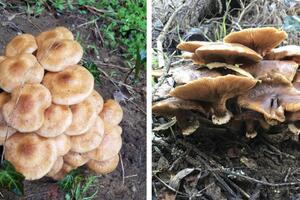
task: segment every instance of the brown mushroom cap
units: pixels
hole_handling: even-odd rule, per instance
[[[13,164],[17,171],[24,175],[26,180],[35,180],[41,178],[47,174],[51,169],[57,159],[57,151],[55,147],[55,141],[41,137],[34,133],[26,133],[28,134],[20,133],[16,133],[7,140],[5,146],[5,158]]]
[[[212,117],[213,123],[218,124],[223,124],[228,122],[231,118],[231,114],[226,108],[226,102],[228,99],[244,93],[254,87],[257,81],[253,79],[246,77],[231,75],[225,75],[227,76],[212,77],[204,77],[190,82],[184,85],[177,87],[170,92],[170,95],[181,99],[190,100],[198,100],[206,102],[210,102],[213,104],[214,114]]]
[[[55,175],[56,174],[62,169],[64,161],[62,156],[58,156],[58,157],[51,169],[48,173],[48,174],[46,175],[50,177]]]
[[[92,93],[94,85],[94,79],[91,73],[87,69],[83,67],[78,65],[73,66],[69,67],[63,71],[56,73],[47,73],[44,78],[43,83],[50,91],[52,95],[52,101],[57,104],[64,105],[73,105],[81,102],[85,99]]]
[[[32,132],[37,130],[43,125],[44,121],[44,112],[51,104],[51,95],[48,89],[43,86],[44,85],[38,84],[25,84],[24,86],[16,88],[12,93],[11,98],[3,107],[2,111],[4,118],[8,125],[16,129],[21,132]]]
[[[8,126],[7,125],[6,121],[5,121],[2,113],[2,109],[3,105],[9,101],[10,99],[10,95],[8,93],[4,92],[3,92],[1,93],[0,94],[0,145],[3,145],[5,141],[6,136],[7,134],[7,138],[8,138],[16,132],[16,130]]]
[[[281,31],[273,27],[265,27],[263,28],[250,28],[242,30],[237,32],[233,32],[229,34],[224,38],[224,42],[231,43],[238,43],[246,46],[252,49],[257,52],[263,56],[269,51],[279,45],[287,36],[286,32],[285,31]]]
[[[92,170],[98,174],[107,174],[112,172],[117,168],[119,161],[119,155],[116,155],[110,159],[103,161],[89,160],[87,164],[88,168]]]
[[[103,102],[99,101],[100,99],[98,95],[96,95],[95,90],[89,97],[82,102],[78,104],[70,106],[72,113],[72,122],[65,132],[66,135],[74,136],[83,134],[89,130],[95,123],[97,117],[100,109],[102,109],[103,105]]]
[[[250,73],[256,78],[265,81],[273,81],[287,83],[291,83],[297,71],[298,65],[296,62],[292,61],[276,61],[264,60],[260,62],[255,64],[242,66],[242,68]]]
[[[13,38],[7,45],[5,49],[5,55],[9,57],[16,56],[25,53],[31,54],[37,50],[37,44],[35,39],[34,36],[33,36],[29,34],[22,34]]]
[[[219,43],[221,44],[216,44],[206,45],[199,48],[195,51],[195,53],[197,57],[197,59],[203,60],[205,64],[209,63],[218,62],[232,64],[238,64],[249,63],[258,62],[263,59],[260,55],[251,49],[247,47],[240,44]]]
[[[74,169],[76,168],[66,163],[63,163],[63,165],[60,171],[57,173],[51,176],[48,176],[54,179],[55,180],[60,180],[64,178],[68,173]]]
[[[93,150],[83,154],[85,156],[91,159],[99,161],[104,161],[112,158],[118,154],[121,148],[122,144],[122,139],[120,133],[120,128],[110,128],[111,132],[106,132],[104,135],[104,137],[101,143],[97,148]]]
[[[42,81],[44,74],[44,70],[40,64],[39,64],[34,56],[30,54],[23,54],[18,56],[6,58],[5,60],[0,63],[0,87],[4,90],[8,92],[9,92],[25,83],[39,83]]]
[[[85,133],[81,135],[76,136],[72,136],[70,137],[71,141],[71,151],[73,151],[79,153],[84,153],[92,150],[98,147],[101,143],[103,139],[104,133],[104,124],[101,118],[99,117],[98,116],[93,126]]]
[[[70,151],[71,147],[71,141],[69,136],[62,134],[56,137],[50,139],[53,139],[55,142],[56,146],[58,155],[60,156],[64,156],[65,155]]]
[[[40,33],[36,38],[37,43],[40,48],[44,42],[47,41],[51,40],[53,41],[66,40],[64,39],[70,40],[74,40],[74,37],[71,31],[64,27],[56,27],[56,28]]]
[[[110,99],[106,101],[105,102],[103,108],[103,109],[99,115],[102,119],[103,119],[104,123],[110,123],[113,125],[117,125],[122,121],[123,117],[123,111],[121,107],[117,101]]]
[[[78,42],[71,40],[62,40],[56,41],[51,40],[44,42],[40,48],[38,50],[36,55],[37,59],[44,68],[45,69],[52,72],[58,72],[63,70],[69,66],[74,65],[76,65],[81,59],[83,55],[83,50],[81,46]]]
[[[182,51],[186,51],[189,52],[194,53],[196,49],[198,49],[200,47],[207,45],[215,44],[219,44],[222,42],[216,42],[200,41],[185,41],[187,42],[182,42],[179,44],[178,44],[176,48]]]
[[[262,82],[258,84],[248,92],[238,97],[238,102],[239,106],[262,113],[267,121],[276,120],[281,122],[285,121],[284,111],[288,111],[293,112],[300,110],[300,91],[296,90],[295,88],[288,84],[284,85],[284,84]]]
[[[55,137],[63,133],[71,125],[72,121],[72,114],[71,109],[67,106],[52,104],[44,113],[44,117],[45,119],[43,124],[41,128],[35,132],[38,134],[44,137]]]
[[[76,168],[81,166],[85,164],[89,161],[89,158],[83,156],[79,153],[73,152],[72,151],[68,152],[66,155],[65,154],[63,158],[66,163],[74,167],[76,167]]]
[[[292,45],[286,45],[288,46],[284,46],[273,49],[265,55],[264,59],[271,60],[292,60],[300,64],[300,46]]]

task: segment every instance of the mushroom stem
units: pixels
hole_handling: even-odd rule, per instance
[[[223,99],[217,103],[216,102],[213,106],[214,111],[213,112],[214,114],[212,116],[212,122],[215,124],[220,125],[228,123],[233,115],[232,114],[228,109],[227,111],[226,104],[226,100],[228,99]]]

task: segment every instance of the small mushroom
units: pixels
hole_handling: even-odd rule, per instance
[[[244,29],[240,31],[236,32],[233,32],[229,34],[224,38],[224,42],[229,43],[238,43],[248,47],[259,53],[259,54],[263,56],[268,52],[279,45],[287,36],[287,33],[284,31],[282,31],[272,27],[266,27],[262,28],[252,28]]]
[[[252,63],[258,62],[263,59],[260,55],[251,49],[247,47],[240,44],[219,43],[217,44],[206,45],[198,48],[195,52],[196,55],[198,60],[205,62],[202,64],[214,63],[214,62],[231,64],[235,64]]]
[[[121,107],[117,101],[110,99],[106,101],[105,102],[103,108],[103,109],[99,115],[102,119],[103,119],[104,123],[109,123],[113,125],[117,125],[122,121],[123,117],[123,111]]]
[[[72,136],[84,134],[86,132],[92,127],[95,122],[99,112],[103,106],[103,102],[99,101],[99,96],[97,96],[94,90],[91,95],[82,102],[78,104],[70,106],[72,113],[72,122],[65,132],[66,135],[68,135]]]
[[[117,168],[119,161],[119,155],[115,155],[115,156],[107,160],[103,161],[89,160],[87,164],[88,168],[92,170],[98,174],[102,174],[104,175],[112,172]]]
[[[292,45],[286,45],[288,46],[283,46],[273,49],[265,55],[264,59],[269,60],[292,60],[300,64],[300,46]]]
[[[105,132],[103,139],[100,145],[95,149],[91,151],[84,153],[83,156],[85,156],[91,159],[99,161],[104,161],[112,158],[118,154],[121,148],[122,144],[122,140],[121,135],[120,133],[122,129],[118,126],[113,126],[116,128],[112,128],[108,129],[112,132]]]
[[[296,62],[292,61],[278,61],[264,60],[260,62],[255,64],[247,65],[243,65],[242,68],[253,75],[256,78],[263,81],[274,82],[280,82],[289,84],[292,82],[295,75],[297,71],[298,65]]]
[[[85,164],[89,161],[89,158],[83,156],[79,153],[70,151],[71,152],[68,152],[65,156],[64,154],[63,160],[68,164],[74,167],[76,167],[76,168],[81,166]]]
[[[71,147],[71,141],[69,136],[62,134],[56,137],[52,138],[51,139],[55,141],[56,146],[58,155],[60,156],[64,156],[65,155],[70,151]]]
[[[44,122],[42,126],[39,130],[36,131],[37,134],[44,137],[55,137],[64,133],[71,124],[72,122],[72,114],[71,109],[67,106],[52,104],[44,113],[44,118],[45,118]]]
[[[232,116],[231,112],[227,110],[226,105],[227,100],[236,96],[244,93],[254,87],[257,81],[251,78],[233,75],[225,75],[227,76],[209,77],[204,77],[190,82],[184,85],[177,87],[170,92],[170,95],[181,99],[190,100],[195,100],[207,102],[212,103],[213,113],[212,118],[213,124],[224,124],[228,122]]]
[[[293,87],[289,84],[273,83],[269,83],[263,82],[258,84],[248,92],[238,97],[238,105],[243,108],[245,108],[259,112],[263,114],[267,122],[272,124],[275,120],[281,122],[285,121],[284,111],[288,111],[293,112],[300,110],[300,92]]]
[[[5,56],[6,56],[10,57],[19,55],[25,53],[31,54],[37,50],[37,44],[35,39],[34,36],[33,36],[29,34],[22,34],[13,38],[7,45],[5,49]]]
[[[40,33],[37,37],[36,35],[36,40],[39,48],[41,47],[43,43],[50,40],[54,42],[56,41],[65,40],[74,40],[74,37],[71,31],[64,27],[56,27],[56,28]]]
[[[101,143],[103,139],[104,131],[104,124],[101,118],[99,117],[98,116],[94,124],[86,133],[79,135],[70,137],[71,143],[71,151],[79,153],[84,153],[92,150],[97,148]]]
[[[43,83],[50,91],[52,96],[52,100],[55,104],[64,105],[72,105],[77,104],[81,102],[89,96],[93,91],[94,83],[94,79],[91,73],[87,69],[83,67],[78,65],[74,65],[69,67],[62,71],[57,73],[47,72],[44,78]]]
[[[51,169],[48,173],[48,174],[46,175],[50,177],[55,175],[56,174],[62,169],[64,161],[62,156],[58,156],[58,157]]]
[[[16,129],[21,132],[32,132],[37,130],[43,126],[44,120],[44,113],[47,108],[51,105],[51,94],[47,88],[40,84],[25,84],[24,86],[16,88],[12,93],[11,98],[7,103],[3,105],[2,111],[4,118],[8,125]]]
[[[22,173],[25,177],[26,180],[35,180],[41,178],[47,174],[51,169],[57,159],[57,151],[54,140],[44,138],[34,133],[26,133],[28,134],[20,133],[16,133],[7,140],[5,144],[5,159],[12,163],[18,172]]]
[[[20,86],[25,83],[41,83],[44,75],[44,70],[40,64],[39,64],[34,56],[30,54],[23,54],[21,55],[7,58],[0,63],[0,87],[7,92],[12,92],[12,90]]]

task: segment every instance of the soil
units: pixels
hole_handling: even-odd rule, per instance
[[[129,75],[126,85],[122,84],[131,70],[124,66],[124,62],[120,55],[115,52],[111,52],[103,47],[94,33],[94,26],[82,26],[78,29],[77,26],[88,21],[88,15],[82,15],[70,13],[61,14],[46,12],[38,17],[28,16],[23,12],[18,9],[0,9],[0,51],[2,53],[8,41],[19,33],[29,33],[35,35],[40,32],[58,26],[65,26],[72,30],[74,35],[80,33],[82,44],[84,46],[91,44],[96,44],[100,55],[96,55],[90,52],[84,55],[84,59],[92,59],[93,61],[103,63],[97,67],[109,75],[114,74],[113,78],[106,77],[101,75],[101,84],[95,88],[106,99],[115,97],[112,95],[120,89],[130,100],[123,100],[120,103],[124,111],[124,118],[121,124],[123,131],[123,144],[121,153],[124,169],[124,173],[120,164],[114,172],[105,176],[100,176],[90,192],[91,194],[98,189],[98,193],[95,199],[115,200],[120,199],[124,200],[135,199],[140,200],[145,199],[146,195],[146,116],[144,112],[146,107],[145,99],[145,76],[143,73],[141,79],[138,83],[133,83],[133,75]],[[25,181],[24,185],[25,189],[25,196],[20,198],[9,192],[1,190],[2,195],[1,199],[9,200],[14,199],[38,200],[49,199],[53,200],[58,199],[64,199],[64,193],[58,188],[57,183],[49,178],[45,178],[35,181]],[[93,173],[89,171],[84,166],[85,176]],[[116,85],[112,84],[111,79],[115,81]],[[101,21],[97,24],[101,28]]]

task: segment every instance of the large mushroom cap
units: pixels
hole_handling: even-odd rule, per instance
[[[276,120],[281,122],[285,121],[284,111],[288,111],[293,112],[300,110],[300,92],[290,85],[286,84],[270,83],[263,82],[258,84],[248,92],[238,97],[238,103],[241,107],[256,111],[262,113],[268,122],[269,121]]]
[[[181,42],[181,43],[177,45],[177,49],[182,50],[180,51],[185,51],[189,52],[194,53],[197,48],[207,45],[215,44],[219,44],[222,42],[215,42],[199,41],[187,41],[185,42]]]
[[[65,134],[69,135],[71,136],[84,134],[86,132],[92,127],[95,122],[97,117],[100,110],[103,106],[103,102],[99,101],[100,99],[98,95],[96,95],[95,90],[89,97],[82,102],[78,104],[74,105],[71,106],[72,116],[72,122],[65,132]]]
[[[281,31],[275,28],[271,27],[265,27],[263,28],[250,28],[242,30],[237,32],[233,32],[227,35],[224,39],[225,42],[230,43],[238,43],[248,47],[252,49],[257,52],[263,56],[269,51],[274,48],[278,46],[287,36],[286,32],[285,31]]]
[[[44,122],[42,126],[39,130],[36,131],[36,133],[44,137],[55,137],[63,133],[71,125],[72,121],[72,114],[71,110],[68,106],[52,104],[44,113],[44,118],[45,118]]]
[[[113,125],[117,125],[122,121],[123,115],[123,111],[121,107],[117,101],[110,99],[104,103],[103,109],[99,115],[102,119],[103,119],[104,123],[109,123]]]
[[[37,54],[37,58],[41,65],[47,70],[52,72],[56,72],[61,71],[68,67],[69,66],[77,64],[81,59],[83,55],[83,50],[81,46],[78,42],[71,40],[62,40],[56,41],[51,40],[44,42],[42,46],[38,49]]]
[[[231,75],[225,75],[227,76],[212,77],[204,77],[190,82],[184,85],[177,87],[170,92],[170,95],[181,99],[190,100],[198,100],[206,102],[210,102],[213,104],[214,114],[212,119],[215,124],[222,124],[226,123],[230,120],[231,116],[230,112],[226,108],[226,103],[227,99],[231,98],[240,94],[242,94],[254,87],[257,81],[253,79],[247,77]]]
[[[300,64],[300,46],[292,45],[286,45],[288,46],[283,46],[273,49],[265,55],[264,59],[271,60],[292,60]]]
[[[44,78],[43,83],[50,91],[52,95],[52,101],[57,104],[64,105],[73,105],[79,103],[88,97],[92,93],[94,85],[94,79],[91,73],[87,69],[83,67],[78,65],[74,65],[60,72],[56,73],[52,73],[50,72],[46,74]]]
[[[4,92],[0,93],[0,145],[3,145],[7,136],[7,138],[9,137],[16,132],[16,130],[8,126],[7,125],[6,121],[5,121],[2,113],[2,109],[3,105],[9,101],[10,99],[10,95],[7,93]]]
[[[12,93],[11,99],[4,105],[2,111],[4,118],[8,125],[16,129],[21,132],[32,132],[37,130],[43,125],[44,121],[44,112],[51,104],[51,95],[48,89],[43,86],[44,85],[38,84],[25,84],[25,85],[14,90]]]
[[[264,60],[260,62],[255,64],[242,66],[242,68],[250,73],[256,78],[265,81],[273,81],[287,83],[291,83],[297,71],[298,65],[296,62],[292,61],[276,61]]]
[[[90,160],[87,164],[88,168],[92,170],[98,174],[106,174],[110,173],[116,169],[118,165],[119,161],[119,155],[116,155],[110,159],[103,161]]]
[[[99,161],[104,161],[112,158],[118,154],[121,148],[122,144],[122,139],[120,133],[121,128],[118,125],[117,127],[119,128],[110,128],[110,131],[112,132],[105,132],[104,137],[101,143],[97,148],[93,150],[83,154],[85,156],[91,159]]]
[[[209,63],[218,62],[232,64],[236,64],[249,63],[258,62],[263,59],[260,55],[251,49],[247,47],[240,44],[219,43],[217,44],[206,45],[197,49],[195,52],[197,56],[200,60],[204,61],[205,64]]]
[[[63,158],[66,163],[74,167],[79,167],[85,164],[89,161],[89,158],[83,156],[79,153],[73,152],[71,151],[67,153]]]
[[[50,177],[55,175],[56,174],[62,169],[64,161],[62,156],[58,156],[58,157],[51,169],[48,173],[48,174],[46,175]]]
[[[25,53],[27,53],[31,54],[37,50],[37,44],[35,39],[34,36],[33,36],[29,34],[22,34],[13,38],[7,45],[5,51],[5,55],[9,57],[15,56],[18,55]]]
[[[70,151],[71,147],[71,141],[69,136],[62,134],[56,137],[52,138],[51,139],[55,141],[56,146],[58,155],[60,156],[64,156],[65,155]]]
[[[103,139],[104,131],[104,124],[101,118],[99,117],[98,116],[93,126],[85,133],[81,135],[76,136],[72,136],[70,137],[71,141],[71,151],[73,151],[79,153],[84,153],[92,150],[98,147],[101,143]]]
[[[56,28],[40,33],[36,38],[37,43],[40,48],[44,42],[47,41],[51,40],[53,41],[66,40],[64,39],[70,40],[74,40],[74,37],[71,31],[64,27],[56,27]]]
[[[30,54],[24,54],[17,56],[13,57],[9,57],[4,60],[0,63],[0,87],[4,90],[8,92],[11,92],[12,90],[25,83],[39,83],[42,81],[44,74],[44,70],[40,64],[39,64],[34,56]]]
[[[28,134],[20,133],[16,133],[8,139],[5,145],[5,158],[13,164],[17,171],[23,174],[27,180],[35,180],[41,178],[47,174],[51,169],[57,159],[57,152],[54,141],[41,137],[34,133],[26,133]]]

